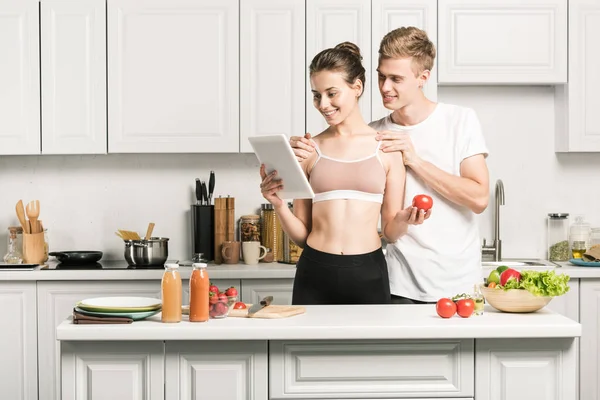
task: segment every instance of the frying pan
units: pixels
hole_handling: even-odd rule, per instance
[[[99,251],[64,251],[60,252],[53,252],[47,253],[51,256],[56,257],[58,261],[64,265],[81,265],[94,264],[102,258],[103,253]]]

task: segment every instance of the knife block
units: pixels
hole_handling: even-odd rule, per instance
[[[192,246],[193,254],[202,253],[202,260],[210,261],[214,261],[214,237],[213,233],[214,229],[214,206],[210,205],[191,205],[192,227]]]

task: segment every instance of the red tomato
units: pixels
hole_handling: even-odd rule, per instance
[[[228,288],[225,292],[225,294],[229,297],[233,297],[238,295],[238,292],[236,288],[232,286],[233,287]]]
[[[471,299],[462,299],[457,302],[457,311],[458,315],[464,318],[466,318],[470,317],[473,313],[475,305],[473,300]]]
[[[211,283],[209,288],[209,292],[219,293],[219,290],[217,286]]]
[[[440,317],[445,318],[449,318],[453,316],[456,312],[457,308],[455,303],[451,299],[445,298],[440,298],[436,304],[436,311]]]
[[[209,304],[215,304],[219,301],[218,296],[215,292],[209,292]]]
[[[510,278],[511,279],[516,279],[518,283],[519,282],[521,277],[521,274],[517,271],[513,269],[509,268],[510,269],[507,269],[503,272],[502,273],[500,277],[500,285],[504,286]]]
[[[218,296],[218,302],[220,302],[227,303],[228,301],[227,295],[224,293],[219,293]]]
[[[235,303],[233,308],[236,309],[245,309],[247,308],[245,304],[246,303],[241,302],[237,302]]]
[[[419,210],[423,210],[426,211],[432,208],[433,202],[432,198],[430,196],[423,194],[419,194],[421,195],[416,195],[413,199],[412,206],[418,208]]]

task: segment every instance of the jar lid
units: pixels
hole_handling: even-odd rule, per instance
[[[560,219],[564,219],[568,218],[569,214],[570,213],[548,213],[548,215],[549,217],[555,219],[553,218]]]
[[[245,215],[241,216],[241,219],[260,219],[260,217],[261,216],[257,215],[251,214],[253,215]]]
[[[193,263],[192,266],[194,268],[207,268],[207,264],[205,263]]]
[[[175,263],[168,263],[170,264],[165,264],[165,268],[170,269],[175,269],[179,268],[179,264]]]
[[[591,230],[590,225],[590,224],[585,222],[583,217],[578,215],[575,219],[575,221],[571,226],[570,230],[571,234],[588,235],[589,235]]]

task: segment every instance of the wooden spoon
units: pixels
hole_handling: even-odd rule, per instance
[[[150,222],[152,223],[149,223],[145,238],[145,240],[149,240],[151,237],[155,224],[156,223]]]
[[[25,212],[22,200],[21,201],[20,199],[16,205],[16,213],[25,234],[26,233],[30,233],[29,224],[25,217]]]
[[[39,228],[38,219],[40,212],[40,205],[39,200],[34,200],[29,202],[26,208],[27,215],[30,221],[30,233],[38,233],[40,232]]]

